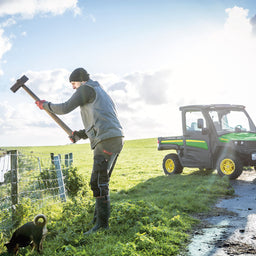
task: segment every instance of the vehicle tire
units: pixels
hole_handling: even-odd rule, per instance
[[[238,158],[233,157],[235,156],[229,155],[225,155],[227,156],[222,156],[218,159],[217,166],[217,171],[220,176],[226,176],[230,178],[228,179],[235,179],[240,176],[243,170],[243,166],[241,160]]]
[[[169,154],[165,156],[163,160],[163,169],[165,174],[167,175],[178,174],[182,173],[183,169],[183,168],[180,162],[177,154]]]

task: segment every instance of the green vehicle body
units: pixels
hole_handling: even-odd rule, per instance
[[[175,150],[177,153],[171,153],[166,156],[163,161],[163,169],[166,174],[176,174],[181,173],[184,167],[198,168],[202,169],[213,170],[217,169],[220,176],[227,176],[231,179],[236,179],[242,172],[244,166],[256,166],[256,128],[251,118],[245,109],[245,106],[240,105],[220,104],[213,105],[193,105],[180,107],[182,118],[182,124],[183,136],[161,137],[158,138],[158,150]]]

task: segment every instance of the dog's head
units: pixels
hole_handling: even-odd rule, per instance
[[[4,244],[7,248],[8,253],[16,255],[18,251],[19,247],[19,244],[5,243],[7,244]]]

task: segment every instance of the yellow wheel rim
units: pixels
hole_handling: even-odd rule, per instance
[[[223,174],[227,175],[231,175],[235,170],[235,164],[233,160],[229,159],[224,159],[221,161],[220,168]]]
[[[165,170],[166,168],[167,172],[172,173],[174,171],[175,167],[174,161],[171,159],[167,159],[165,162]]]

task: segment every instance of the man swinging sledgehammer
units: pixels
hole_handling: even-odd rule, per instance
[[[110,97],[100,85],[97,81],[91,80],[86,70],[82,68],[76,68],[71,74],[69,78],[75,92],[70,99],[63,103],[55,104],[42,100],[35,101],[38,107],[59,115],[68,113],[80,106],[82,120],[85,129],[73,132],[72,136],[70,136],[71,141],[75,143],[77,137],[84,139],[89,138],[91,147],[94,153],[94,157],[93,168],[91,176],[90,185],[96,200],[95,208],[96,222],[95,226],[84,234],[89,234],[100,229],[105,229],[109,228],[108,221],[110,214],[109,181],[110,176],[115,164],[117,158],[123,147],[123,130],[118,118],[114,103]]]

